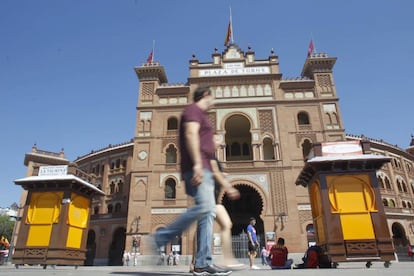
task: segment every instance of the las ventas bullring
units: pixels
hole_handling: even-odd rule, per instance
[[[245,258],[247,253],[246,230],[250,217],[256,217],[256,227],[261,245],[270,244],[279,237],[284,237],[291,253],[303,253],[316,239],[310,198],[308,188],[298,184],[297,180],[306,163],[306,159],[316,143],[343,141],[364,141],[369,143],[371,154],[389,157],[388,161],[375,172],[386,219],[395,251],[399,254],[406,254],[407,244],[414,244],[414,138],[407,149],[403,149],[376,138],[346,134],[333,74],[336,58],[324,53],[311,53],[305,58],[300,77],[284,78],[279,70],[279,58],[273,50],[267,54],[259,53],[266,58],[257,59],[256,54],[251,48],[243,49],[231,42],[222,52],[214,50],[209,61],[199,61],[194,54],[189,62],[189,75],[186,83],[170,84],[161,61],[149,60],[134,69],[139,82],[135,123],[134,137],[126,137],[126,142],[95,150],[74,160],[67,160],[63,152],[57,153],[39,149],[35,146],[25,156],[24,162],[27,167],[27,176],[37,175],[40,166],[54,166],[67,165],[75,174],[102,191],[106,195],[93,197],[90,206],[90,220],[86,234],[86,256],[85,265],[122,265],[123,252],[130,252],[135,258],[144,260],[150,253],[149,235],[170,223],[193,202],[185,193],[179,167],[178,130],[181,112],[185,106],[192,102],[192,93],[199,85],[210,86],[216,104],[208,111],[209,119],[220,139],[220,144],[216,153],[231,184],[241,192],[240,200],[230,201],[224,193],[219,196],[219,202],[225,206],[232,220],[233,249],[236,257]],[[162,249],[168,254],[172,251],[178,252],[182,260],[191,256],[195,224]],[[220,255],[220,228],[215,224],[213,254]],[[27,191],[22,189],[21,206],[25,205]],[[14,240],[20,234],[16,231]]]

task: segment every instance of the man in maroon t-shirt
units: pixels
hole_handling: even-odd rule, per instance
[[[164,228],[157,231],[155,235],[157,246],[161,246],[172,240],[174,237],[179,236],[195,221],[197,221],[197,250],[194,267],[193,274],[197,276],[201,275],[205,276],[210,275],[229,275],[231,271],[221,269],[212,265],[212,260],[211,247],[213,235],[213,225],[215,213],[214,182],[210,160],[213,158],[215,149],[213,137],[214,130],[209,121],[207,111],[214,103],[214,99],[208,87],[199,87],[193,94],[194,103],[187,106],[183,111],[180,123],[179,134],[181,161],[181,175],[185,182],[186,193],[194,198],[195,203],[193,207],[188,208],[186,213],[181,214],[176,221]]]

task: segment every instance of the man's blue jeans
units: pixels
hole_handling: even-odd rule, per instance
[[[161,229],[156,232],[155,239],[158,246],[164,245],[175,237],[181,235],[183,231],[187,229],[194,221],[198,221],[197,228],[197,251],[195,263],[195,268],[201,268],[211,265],[212,258],[211,251],[213,232],[213,226],[215,214],[214,182],[212,172],[204,168],[203,182],[197,186],[192,185],[191,180],[193,176],[193,172],[191,171],[183,173],[183,177],[186,185],[186,193],[194,198],[195,204],[187,210],[187,212],[182,214],[171,224],[166,227]]]

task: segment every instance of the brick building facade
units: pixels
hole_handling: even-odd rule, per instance
[[[189,62],[189,78],[184,84],[169,84],[164,67],[159,63],[145,63],[135,69],[139,82],[135,130],[134,138],[124,144],[112,145],[78,158],[74,162],[79,169],[93,176],[94,184],[105,192],[106,196],[93,201],[91,208],[91,222],[88,237],[88,255],[87,264],[121,264],[124,250],[145,255],[149,253],[148,235],[171,222],[192,203],[185,193],[179,170],[178,127],[181,113],[184,107],[191,102],[193,91],[200,85],[209,85],[216,100],[215,105],[209,112],[209,118],[221,140],[217,155],[227,173],[231,184],[241,192],[241,199],[233,202],[228,200],[225,194],[220,195],[220,201],[228,210],[233,222],[233,235],[237,236],[243,233],[250,217],[256,217],[258,233],[261,237],[262,243],[266,243],[266,236],[284,237],[291,252],[304,252],[313,238],[312,219],[307,189],[295,186],[295,180],[304,165],[304,159],[314,142],[366,139],[345,134],[332,70],[337,59],[326,54],[313,54],[305,60],[301,76],[293,79],[283,78],[279,68],[279,58],[272,50],[266,59],[256,59],[255,52],[249,49],[245,52],[233,43],[221,53],[214,51],[211,61],[201,62],[194,55]],[[397,243],[414,243],[414,168],[414,154],[382,142],[371,140],[371,148],[381,154],[395,156],[396,161],[377,174],[384,184],[382,191],[391,233],[398,238]],[[172,250],[179,251],[181,255],[191,255],[194,225],[164,249],[168,252]],[[29,176],[35,166],[49,162],[50,157],[43,163],[34,152],[26,155]],[[51,164],[70,162],[59,156]],[[220,231],[215,226],[215,234]]]

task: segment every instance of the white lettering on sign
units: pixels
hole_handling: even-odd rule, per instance
[[[311,206],[307,204],[306,205],[302,204],[304,205],[298,205],[298,210],[306,211],[307,210],[311,210]]]
[[[67,165],[62,165],[60,166],[40,166],[38,176],[54,176],[67,175],[68,167]]]
[[[187,209],[185,208],[171,208],[167,209],[163,208],[160,208],[156,209],[151,209],[151,214],[178,214],[186,212]]]
[[[199,70],[199,76],[202,77],[214,77],[221,76],[240,75],[248,75],[261,74],[265,74],[270,73],[269,67],[255,67],[239,68],[236,66],[232,68],[216,69],[211,69]]]
[[[244,64],[242,63],[226,63],[222,66],[226,69],[235,69],[244,68]]]

